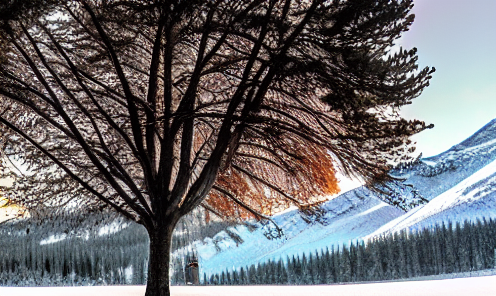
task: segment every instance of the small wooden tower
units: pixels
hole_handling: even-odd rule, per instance
[[[199,267],[197,258],[195,254],[193,252],[193,256],[188,256],[188,257],[186,261],[187,262],[185,268],[185,281],[187,285],[199,285]]]

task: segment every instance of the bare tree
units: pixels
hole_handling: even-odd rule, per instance
[[[3,151],[8,157],[22,163],[22,175],[12,166],[3,167],[3,174],[16,174],[16,183],[9,191],[9,199],[35,213],[40,208],[50,208],[54,211],[109,208],[146,227],[150,238],[150,258],[146,296],[169,295],[169,257],[172,232],[179,218],[199,205],[223,217],[253,217],[269,219],[270,214],[290,206],[309,207],[339,191],[334,168],[339,167],[349,175],[359,176],[370,184],[387,181],[390,164],[410,161],[413,147],[409,137],[427,128],[424,122],[405,120],[399,116],[399,108],[418,96],[427,85],[433,69],[418,70],[415,49],[390,53],[393,43],[413,22],[412,1],[390,0],[307,1],[285,0],[136,1],[128,0],[26,1],[10,0],[0,6],[2,56],[0,70],[0,117]]]

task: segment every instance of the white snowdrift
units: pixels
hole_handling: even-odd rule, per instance
[[[326,295],[341,296],[382,296],[386,295],[417,296],[465,296],[469,295],[486,296],[496,295],[496,276],[450,279],[441,280],[396,282],[380,283],[336,285],[298,286],[183,286],[171,286],[171,296],[222,296],[226,295],[249,296],[255,295],[262,296],[295,296],[303,295],[322,296]],[[105,286],[103,287],[60,287],[20,288],[0,287],[0,296],[85,296],[89,295],[96,296],[144,296],[145,286]]]

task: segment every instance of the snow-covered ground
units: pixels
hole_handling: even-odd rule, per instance
[[[254,295],[263,296],[280,296],[318,295],[349,296],[357,295],[378,296],[466,296],[470,295],[485,296],[496,296],[496,276],[486,276],[484,277],[462,278],[437,280],[357,284],[337,285],[293,286],[177,286],[171,287],[171,295],[176,296],[222,296],[227,295],[250,296]],[[85,296],[89,295],[96,296],[144,296],[145,286],[105,286],[103,287],[62,287],[20,288],[0,287],[0,296]]]

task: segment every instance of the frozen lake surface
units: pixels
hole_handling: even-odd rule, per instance
[[[170,290],[173,296],[225,296],[229,295],[250,296],[255,295],[260,296],[264,295],[271,296],[327,295],[340,296],[396,296],[465,296],[469,295],[486,296],[496,296],[496,276],[479,277],[423,281],[390,282],[359,284],[302,286],[174,286]],[[35,287],[31,288],[0,287],[0,296],[88,296],[144,296],[145,286],[99,286],[97,287]]]

